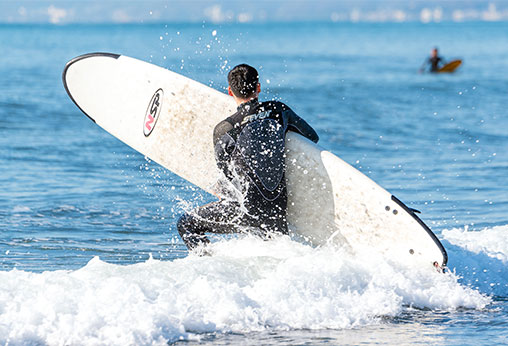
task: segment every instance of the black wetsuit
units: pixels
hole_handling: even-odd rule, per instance
[[[274,233],[288,234],[286,221],[287,195],[285,176],[285,135],[288,130],[295,131],[317,143],[319,138],[315,131],[286,105],[277,101],[259,102],[256,98],[239,106],[237,112],[218,124],[214,130],[213,139],[217,164],[225,176],[230,193],[219,201],[195,209],[184,214],[179,220],[177,226],[180,236],[190,250],[200,244],[209,242],[204,232],[215,233],[251,232],[264,236]]]
[[[427,60],[427,64],[431,65],[430,66],[430,72],[436,72],[440,69],[439,64],[442,60],[442,58],[438,56],[434,56],[436,57],[429,57]]]

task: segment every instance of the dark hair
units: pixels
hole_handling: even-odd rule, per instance
[[[258,73],[256,69],[246,64],[240,64],[231,69],[228,75],[228,81],[232,91],[235,96],[242,98],[249,98],[255,95],[259,81]]]

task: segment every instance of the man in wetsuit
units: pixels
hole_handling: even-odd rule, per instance
[[[249,232],[268,238],[272,234],[288,234],[286,214],[287,204],[287,191],[285,177],[285,135],[288,130],[294,131],[317,143],[319,138],[315,131],[286,105],[277,101],[258,102],[260,87],[258,73],[255,68],[243,63],[233,68],[228,75],[228,92],[238,104],[237,112],[216,125],[213,135],[213,141],[217,165],[224,174],[224,178],[219,185],[229,187],[224,189],[220,200],[185,213],[178,221],[177,228],[182,239],[190,250],[210,242],[204,233],[226,233]]]
[[[420,69],[420,72],[423,72],[425,67],[430,64],[430,67],[429,72],[434,73],[438,71],[441,66],[440,65],[445,62],[444,61],[438,54],[438,50],[437,48],[433,48],[431,52],[431,56],[427,58]]]

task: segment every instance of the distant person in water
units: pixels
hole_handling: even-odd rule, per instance
[[[273,234],[288,234],[286,214],[287,210],[287,192],[285,176],[285,139],[287,131],[294,131],[317,143],[319,138],[313,128],[286,105],[277,101],[258,102],[258,96],[260,92],[259,76],[255,68],[243,63],[233,68],[228,75],[228,92],[233,98],[238,106],[236,113],[217,124],[212,135],[217,165],[225,177],[217,185],[223,187],[219,195],[220,200],[195,209],[184,214],[177,223],[178,232],[190,251],[210,242],[204,233],[217,233],[222,234],[244,232],[252,233],[268,238]],[[207,254],[206,249],[200,254]]]
[[[434,73],[438,71],[442,66],[444,62],[443,58],[439,56],[438,52],[438,48],[433,48],[431,52],[431,56],[427,58],[423,64],[420,69],[420,72],[423,72],[427,66],[430,66],[429,72]]]

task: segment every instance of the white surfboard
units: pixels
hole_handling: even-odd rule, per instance
[[[213,193],[213,187],[219,174],[214,157],[212,138],[213,126],[237,110],[232,97],[176,73],[148,63],[128,57],[109,53],[94,53],[77,57],[67,64],[63,73],[63,81],[67,92],[76,105],[92,120],[111,134],[164,167],[206,191]],[[444,267],[448,261],[446,251],[431,230],[404,204],[363,174],[330,152],[323,149],[299,135],[290,132],[287,136],[288,219],[291,231],[316,245],[334,242],[348,245],[352,250],[362,248],[380,252],[391,259],[411,265]]]

